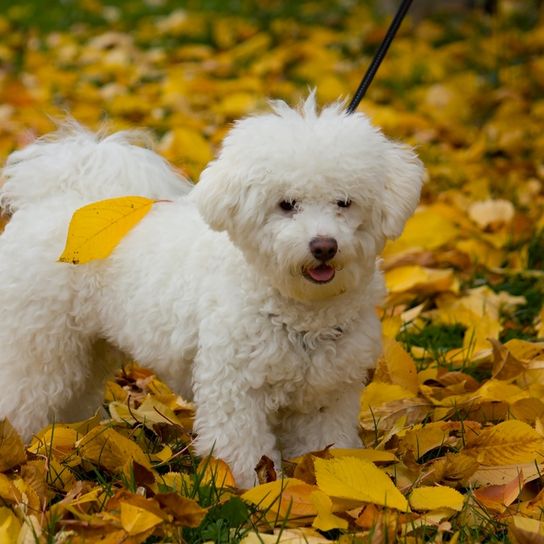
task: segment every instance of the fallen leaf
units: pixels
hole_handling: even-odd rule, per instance
[[[482,229],[488,229],[495,230],[506,224],[509,224],[513,219],[515,210],[513,205],[510,201],[499,199],[497,200],[488,200],[473,203],[469,208],[468,213],[470,218]]]
[[[408,503],[386,474],[379,469],[371,462],[356,458],[345,457],[329,460],[316,458],[314,462],[318,487],[329,496],[382,505],[402,511],[408,511]]]
[[[209,457],[202,460],[197,471],[201,473],[202,483],[211,483],[215,488],[232,487],[236,487],[235,479],[230,468],[226,462],[220,459],[216,459],[212,457]]]
[[[202,508],[194,499],[187,498],[175,493],[162,493],[154,495],[154,498],[161,506],[165,512],[172,515],[176,523],[183,527],[189,527],[196,528],[202,523],[208,511],[206,508]]]
[[[114,473],[124,472],[129,478],[133,462],[136,462],[149,470],[151,467],[148,459],[140,447],[134,442],[125,437],[111,428],[101,426],[93,429],[78,441],[76,445],[81,458],[92,462]]]
[[[378,362],[374,378],[375,382],[387,382],[401,386],[404,389],[416,395],[419,389],[419,384],[417,376],[417,370],[414,361],[398,342],[389,338],[384,338],[383,345],[383,356]]]
[[[464,496],[458,491],[449,487],[443,486],[425,486],[414,489],[410,495],[409,500],[410,506],[415,510],[423,511],[432,510],[443,508],[448,508],[457,511],[461,511],[464,504]]]
[[[324,493],[318,490],[312,492],[311,498],[318,514],[313,521],[312,526],[322,531],[329,531],[333,529],[348,529],[348,521],[333,514],[333,504],[331,499]]]
[[[395,294],[409,291],[415,293],[420,293],[427,294],[448,291],[457,292],[459,287],[452,270],[450,269],[432,269],[414,265],[409,266],[402,266],[388,271],[385,275],[387,288],[389,292]]]
[[[19,540],[18,539],[21,528],[21,523],[13,512],[8,508],[4,506],[0,506],[0,541],[3,544],[18,544]]]
[[[515,515],[510,518],[508,525],[508,534],[513,544],[544,544],[544,523],[535,519],[532,519],[517,515]]]
[[[156,515],[152,512],[140,506],[132,504],[123,501],[120,506],[120,514],[121,524],[124,530],[130,535],[135,535],[143,532],[163,522],[163,518]]]
[[[544,457],[544,438],[525,422],[512,420],[502,422],[495,426],[484,428],[477,434],[468,434],[463,452],[477,459],[480,463],[488,465],[501,465],[519,463],[528,463],[534,460],[541,461]]]
[[[22,464],[26,461],[26,454],[23,442],[20,436],[7,419],[2,419],[0,422],[0,472],[2,472]]]
[[[317,511],[315,506],[311,497],[312,492],[317,488],[293,477],[259,485],[245,492],[241,498],[246,501],[256,505],[262,510],[267,511],[267,519],[285,519],[287,516],[290,521],[302,520],[305,518],[317,516]]]
[[[479,488],[473,491],[473,495],[479,503],[488,509],[502,513],[517,499],[522,489],[525,482],[521,468],[516,477],[509,482],[502,485],[495,485]]]

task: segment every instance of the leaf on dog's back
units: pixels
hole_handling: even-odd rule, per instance
[[[137,196],[127,196],[94,202],[75,211],[71,219],[65,248],[58,261],[75,264],[83,264],[96,259],[103,259],[109,256],[123,238],[150,210],[155,200]]]

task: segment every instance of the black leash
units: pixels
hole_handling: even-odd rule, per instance
[[[353,113],[366,93],[394,38],[403,20],[411,5],[412,0],[403,0],[388,29],[386,34],[371,63],[367,71],[363,77],[346,111],[349,114]]]

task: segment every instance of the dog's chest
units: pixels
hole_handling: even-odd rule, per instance
[[[368,366],[357,360],[361,354],[357,348],[352,334],[346,332],[340,327],[333,327],[314,332],[306,331],[296,331],[284,327],[277,340],[279,349],[277,354],[282,355],[267,368],[266,391],[267,408],[272,411],[287,407],[302,412],[310,412],[323,405],[324,401],[337,395],[343,384],[363,382]]]

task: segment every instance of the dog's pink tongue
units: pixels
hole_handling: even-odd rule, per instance
[[[335,276],[335,271],[334,267],[324,264],[323,264],[314,268],[308,269],[308,273],[312,279],[318,282],[324,282],[329,281]]]

